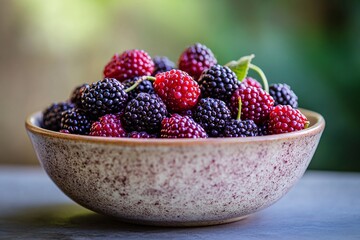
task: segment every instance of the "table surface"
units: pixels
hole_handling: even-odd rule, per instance
[[[272,206],[238,222],[210,227],[182,228],[166,228],[134,225],[123,223],[111,218],[94,213],[76,204],[67,197],[55,186],[42,169],[25,167],[4,167],[0,168],[0,239],[141,239],[296,239],[360,239],[360,173],[347,173],[308,171],[304,176],[288,194]]]

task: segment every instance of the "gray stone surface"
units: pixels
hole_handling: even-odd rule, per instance
[[[360,239],[360,173],[344,173],[309,171],[287,195],[274,205],[241,221],[224,225],[196,228],[166,228],[132,225],[128,224],[91,212],[74,203],[61,192],[56,187],[40,168],[0,167],[0,239],[225,239],[349,239]]]

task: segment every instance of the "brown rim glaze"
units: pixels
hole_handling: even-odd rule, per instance
[[[28,131],[34,134],[75,141],[81,141],[102,144],[127,145],[162,145],[181,146],[189,144],[193,145],[196,144],[234,144],[239,143],[262,142],[284,139],[289,139],[299,137],[305,135],[315,135],[323,130],[325,126],[325,119],[318,113],[304,109],[299,109],[310,121],[310,127],[304,130],[288,133],[275,135],[238,138],[217,138],[195,139],[144,139],[122,138],[116,138],[98,137],[78,135],[62,133],[49,130],[42,128],[36,124],[42,118],[42,112],[37,112],[32,114],[26,119],[25,126]]]

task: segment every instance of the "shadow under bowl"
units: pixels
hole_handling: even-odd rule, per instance
[[[31,115],[26,121],[26,128],[40,163],[53,181],[66,195],[81,205],[96,212],[115,217],[123,221],[142,224],[164,226],[199,226],[219,224],[236,221],[267,207],[279,200],[302,176],[311,160],[316,149],[325,126],[325,121],[320,114],[304,109],[300,109],[311,122],[309,128],[295,132],[276,135],[241,138],[175,139],[140,139],[95,137],[66,134],[50,131],[39,127],[42,120],[41,111]]]

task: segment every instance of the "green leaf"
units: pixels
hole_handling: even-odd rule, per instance
[[[251,60],[256,56],[253,54],[250,55],[241,57],[239,60],[235,61],[232,61],[226,64],[225,66],[229,67],[236,75],[239,81],[241,81],[247,76],[250,63],[251,63]]]

